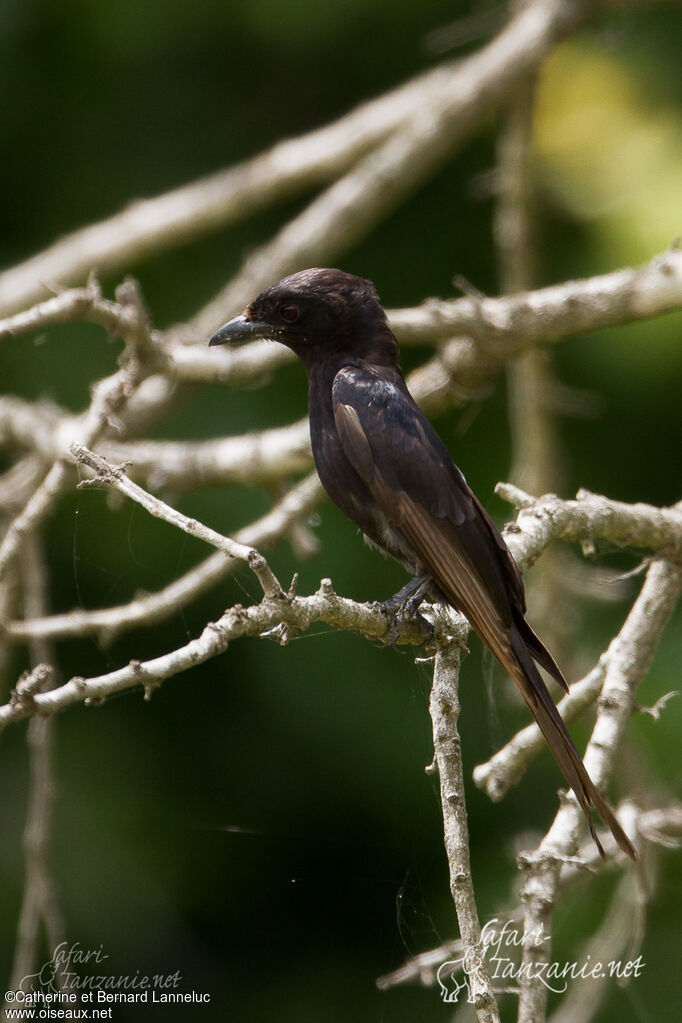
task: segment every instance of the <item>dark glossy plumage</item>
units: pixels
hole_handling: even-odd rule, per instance
[[[556,663],[526,621],[523,581],[503,538],[453,462],[442,441],[410,395],[398,364],[398,348],[372,283],[335,269],[311,269],[285,278],[261,294],[241,315],[224,326],[210,342],[216,344],[253,335],[269,337],[290,347],[304,362],[309,376],[309,411],[312,451],[319,476],[330,497],[363,532],[370,542],[401,562],[415,577],[427,576],[435,585],[435,591],[466,616],[472,627],[500,661],[519,688],[586,815],[592,834],[600,849],[589,807],[593,804],[623,850],[634,858],[634,850],[604,799],[593,784],[537,669],[539,663],[566,690],[566,682]]]

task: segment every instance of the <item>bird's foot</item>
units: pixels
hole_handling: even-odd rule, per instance
[[[426,643],[432,639],[434,631],[433,626],[424,616],[419,613],[419,607],[432,586],[430,577],[419,577],[413,579],[392,597],[385,601],[377,603],[379,610],[387,617],[389,624],[388,633],[380,645],[387,646],[394,646],[399,638],[401,623],[408,622],[417,626],[422,636],[421,643]]]

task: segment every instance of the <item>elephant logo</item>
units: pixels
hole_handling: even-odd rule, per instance
[[[464,957],[454,960],[449,960],[441,964],[437,972],[436,977],[440,989],[442,1001],[449,1004],[457,1003],[460,999],[461,992],[466,992],[466,1002],[473,1003],[473,999],[470,988],[467,975],[464,968]],[[455,975],[461,973],[464,978],[460,981]]]

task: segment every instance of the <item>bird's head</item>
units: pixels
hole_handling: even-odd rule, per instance
[[[369,281],[336,269],[313,268],[290,275],[262,292],[242,313],[225,324],[211,338],[209,344],[216,345],[258,338],[264,338],[280,342],[290,348],[308,365],[325,353],[341,352],[372,361],[396,362],[397,344],[389,328],[374,285]]]

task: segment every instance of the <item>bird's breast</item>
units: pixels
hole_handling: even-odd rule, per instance
[[[353,467],[343,448],[334,419],[330,394],[328,409],[323,401],[310,402],[311,447],[318,475],[328,495],[346,516],[362,530],[368,543],[403,564],[409,571],[413,571],[417,560],[412,550],[379,505],[365,482]]]

